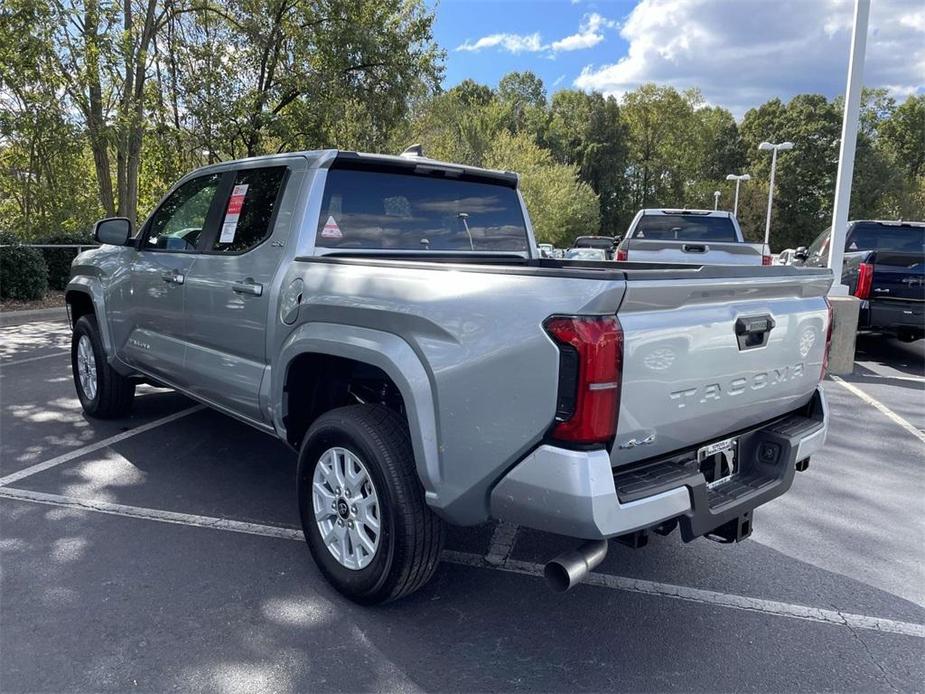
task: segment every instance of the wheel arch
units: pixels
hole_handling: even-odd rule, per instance
[[[71,279],[65,290],[65,299],[71,327],[75,326],[80,317],[91,314],[96,316],[102,342],[108,359],[112,360],[114,353],[112,339],[105,311],[105,305],[102,288],[99,281],[95,278],[79,276]]]
[[[438,450],[438,434],[434,396],[430,379],[422,361],[407,342],[393,334],[367,328],[330,323],[308,323],[297,328],[283,343],[277,364],[272,371],[271,402],[276,405],[273,413],[274,425],[290,444],[297,446],[311,422],[330,408],[310,404],[310,414],[300,417],[297,409],[314,400],[301,390],[306,388],[306,372],[312,385],[343,373],[345,369],[360,367],[363,377],[374,377],[379,373],[392,384],[400,395],[411,439],[416,468],[430,506],[439,507],[438,492],[441,478]]]

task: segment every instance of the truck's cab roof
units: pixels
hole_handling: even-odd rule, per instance
[[[516,187],[519,177],[515,172],[490,169],[442,161],[411,153],[396,155],[360,152],[337,149],[324,149],[282,153],[224,161],[198,169],[194,174],[218,168],[225,169],[243,165],[270,164],[294,157],[304,157],[312,168],[329,168],[337,162],[345,166],[403,168],[426,172],[431,171],[453,177],[460,176],[469,176],[474,178],[493,179]]]

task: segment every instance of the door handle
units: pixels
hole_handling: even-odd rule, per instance
[[[682,251],[688,253],[704,253],[708,251],[708,246],[704,245],[692,244],[682,244]]]
[[[241,294],[247,294],[255,296],[262,296],[263,287],[262,284],[256,282],[251,278],[246,278],[246,279],[238,281],[232,283],[232,288],[234,292]]]
[[[163,281],[180,285],[184,284],[185,278],[181,272],[175,271],[163,272],[162,277]]]

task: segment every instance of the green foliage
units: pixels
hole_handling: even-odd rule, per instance
[[[537,228],[550,240],[586,233],[620,234],[640,207],[712,207],[714,189],[722,192],[721,206],[731,208],[734,185],[724,179],[728,173],[750,173],[753,179],[740,189],[740,218],[747,237],[763,239],[770,157],[756,148],[761,141],[793,140],[796,148],[779,156],[773,215],[772,248],[806,245],[831,218],[842,114],[841,101],[805,93],[785,102],[775,98],[748,112],[740,123],[724,108],[705,105],[699,91],[645,84],[617,99],[570,89],[549,95],[540,77],[529,71],[505,74],[495,89],[468,79],[442,92],[444,53],[433,40],[434,8],[424,0],[203,0],[132,0],[129,13],[123,0],[4,0],[0,16],[0,225],[31,241],[88,230],[95,219],[118,212],[130,217],[149,212],[180,175],[201,165],[244,156],[325,147],[393,152],[420,141],[429,157],[480,166],[500,166],[520,171]],[[912,96],[900,104],[882,90],[865,90],[849,217],[925,219],[925,95]],[[67,258],[48,255],[54,287],[62,282]]]
[[[636,210],[629,210],[626,205],[627,130],[621,118],[620,108],[614,98],[595,93],[590,94],[576,90],[564,90],[556,93],[552,100],[549,125],[546,134],[546,142],[554,157],[558,162],[578,166],[582,180],[586,181],[598,195],[600,200],[601,231],[608,235],[620,235]]]
[[[78,253],[78,248],[40,248],[47,270],[47,279],[48,287],[54,290],[64,290],[70,278],[70,271],[71,263]],[[95,244],[91,232],[89,230],[82,232],[52,234],[39,240],[40,244],[65,244],[69,245],[78,244]]]
[[[38,249],[21,246],[15,236],[7,232],[0,232],[0,245],[9,247],[0,248],[0,299],[33,300],[43,298],[47,289],[47,269],[41,253]]]
[[[484,164],[491,168],[515,171],[520,174],[520,187],[532,221],[537,241],[563,246],[568,244],[577,236],[598,228],[600,222],[598,198],[591,187],[579,179],[577,167],[555,163],[548,151],[541,148],[526,134],[512,134],[503,131],[496,137]]]

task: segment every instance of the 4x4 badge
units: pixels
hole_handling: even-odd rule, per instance
[[[641,439],[631,439],[619,445],[619,449],[631,449],[642,445],[646,445],[654,443],[656,439],[656,433],[652,433]]]

